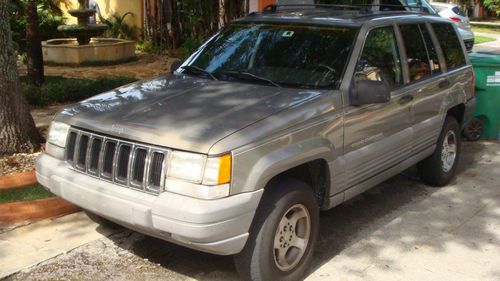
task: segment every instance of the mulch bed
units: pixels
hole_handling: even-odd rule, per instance
[[[33,153],[19,153],[8,156],[0,157],[0,176],[8,175],[11,174],[16,173],[33,171],[35,168],[34,159],[41,153],[40,151]]]

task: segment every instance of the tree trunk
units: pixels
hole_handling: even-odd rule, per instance
[[[9,23],[9,14],[8,10],[9,0],[0,0],[0,155],[4,155],[19,152],[32,152],[38,149],[42,140],[40,135],[36,128],[23,94],[21,88],[17,69],[16,56],[13,45]]]
[[[27,0],[27,16],[26,33],[27,55],[27,68],[28,78],[31,83],[39,86],[44,83],[43,55],[42,51],[38,25],[37,4],[37,0]]]
[[[225,22],[225,1],[223,0],[219,0],[219,20],[218,27],[221,28],[224,26]]]

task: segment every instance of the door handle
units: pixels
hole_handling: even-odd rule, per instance
[[[439,88],[447,88],[451,84],[449,80],[445,79],[445,80],[440,81],[438,85]]]
[[[404,95],[406,96],[402,96],[399,100],[400,105],[401,104],[405,104],[412,101],[415,98],[411,95]]]

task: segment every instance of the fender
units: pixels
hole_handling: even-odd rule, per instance
[[[235,154],[235,165],[244,162],[241,168],[245,167],[245,174],[249,177],[238,177],[237,172],[233,180],[233,184],[232,193],[246,192],[266,187],[267,183],[274,177],[283,172],[308,162],[318,159],[323,159],[329,164],[336,158],[337,154],[335,148],[331,142],[324,138],[313,138],[305,139],[292,144],[293,137],[287,136],[268,143],[262,146],[256,147],[241,153]],[[254,161],[245,161],[244,159],[252,155],[262,155]],[[234,170],[237,171],[239,167],[237,165]]]

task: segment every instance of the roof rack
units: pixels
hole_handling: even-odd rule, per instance
[[[419,0],[420,5],[405,5],[383,4],[330,4],[275,4],[269,5],[264,8],[262,12],[265,13],[275,13],[279,11],[278,8],[324,8],[338,10],[354,10],[364,14],[368,14],[373,12],[372,7],[383,7],[406,8],[418,8],[421,12],[425,12],[424,8]]]

